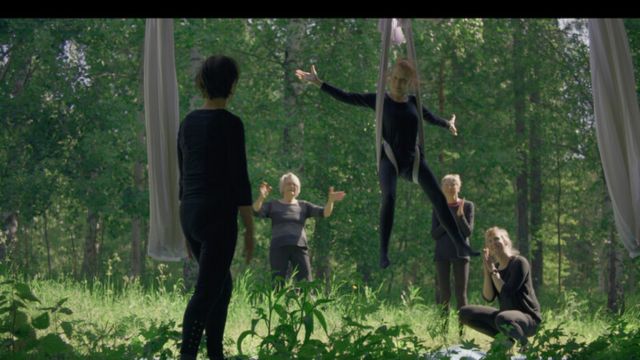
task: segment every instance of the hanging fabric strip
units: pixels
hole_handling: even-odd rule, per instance
[[[178,92],[174,52],[173,19],[147,19],[145,33],[144,76],[144,94],[149,186],[150,216],[148,247],[148,255],[157,260],[170,261],[179,261],[187,256],[186,247],[179,220],[177,148],[177,131],[179,124]]]
[[[389,145],[385,143],[383,145],[382,132],[382,120],[386,85],[388,56],[390,45],[392,19],[381,19],[379,23],[379,28],[381,32],[381,47],[382,47],[377,88],[376,105],[376,161],[378,172],[380,166],[381,152],[383,149],[391,161],[398,172],[398,168],[397,163]]]
[[[632,258],[640,256],[640,114],[638,106],[634,74],[627,37],[622,19],[590,19],[588,24],[590,43],[590,61],[598,146],[608,190],[611,200],[617,230],[625,247]]]
[[[407,40],[407,47],[408,57],[415,70],[415,87],[416,105],[418,116],[418,130],[416,139],[414,160],[412,174],[412,179],[414,183],[418,184],[418,178],[420,159],[420,154],[419,149],[420,146],[424,148],[424,141],[423,118],[420,90],[420,82],[419,71],[412,30],[411,21],[410,19],[405,19],[403,24],[406,32]]]

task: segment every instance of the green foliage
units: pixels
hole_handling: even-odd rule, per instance
[[[316,294],[322,293],[318,282],[302,282],[294,285],[289,279],[283,286],[272,289],[259,284],[250,295],[257,318],[251,320],[251,328],[240,334],[237,343],[238,353],[243,356],[242,343],[248,336],[255,336],[261,339],[258,349],[258,358],[263,359],[352,359],[356,358],[369,359],[391,358],[398,359],[413,359],[426,349],[407,324],[390,326],[384,325],[374,327],[364,324],[349,316],[344,316],[341,328],[330,332],[323,310],[335,303],[334,299],[318,298]],[[313,336],[318,323],[327,339],[325,342]],[[260,323],[264,323],[265,333],[257,331]],[[365,315],[355,309],[358,318],[364,319]],[[359,298],[358,294],[344,296]],[[356,303],[351,299],[349,303]]]
[[[85,320],[69,320],[75,312],[65,305],[69,298],[60,299],[52,306],[43,306],[28,284],[17,282],[13,280],[5,280],[0,283],[0,357],[16,359],[69,359],[86,358],[97,359],[152,358],[167,360],[177,358],[177,345],[181,340],[181,334],[177,328],[175,320],[152,321],[148,327],[142,327],[136,336],[126,335],[127,324],[98,324]],[[129,321],[136,322],[135,316]]]
[[[317,324],[327,333],[327,323],[321,310],[322,306],[333,301],[325,298],[316,298],[315,294],[318,288],[318,284],[314,282],[303,282],[294,287],[290,279],[282,286],[276,286],[273,290],[270,283],[255,284],[256,286],[249,295],[258,318],[251,320],[251,329],[244,332],[240,335],[237,342],[238,351],[242,356],[242,341],[248,336],[259,336],[261,340],[259,347],[259,357],[272,356],[276,358],[293,358],[293,354],[314,354],[319,350],[317,341],[311,339]],[[262,322],[266,328],[266,334],[260,335],[255,328]],[[299,335],[303,335],[303,342],[298,341]]]
[[[5,356],[13,358],[34,358],[39,359],[50,358],[63,359],[72,349],[66,340],[71,334],[73,327],[69,321],[64,321],[65,317],[74,313],[68,308],[63,306],[67,299],[62,299],[51,307],[35,307],[42,302],[34,294],[27,284],[9,280],[0,282],[0,356]],[[49,332],[43,335],[41,331]]]

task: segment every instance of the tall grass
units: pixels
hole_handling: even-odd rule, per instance
[[[268,281],[248,271],[236,278],[225,333],[225,351],[230,355],[238,355],[240,338],[244,358],[261,354],[261,359],[286,351],[296,352],[313,351],[329,354],[347,354],[347,349],[339,348],[340,338],[351,338],[354,344],[361,342],[362,349],[377,346],[380,354],[389,351],[399,354],[406,350],[407,356],[465,342],[474,344],[484,351],[489,350],[492,339],[467,328],[459,338],[455,310],[443,318],[442,311],[430,301],[424,299],[421,290],[415,287],[406,288],[399,298],[387,298],[381,294],[384,284],[374,288],[362,284],[333,281],[331,288],[315,283],[308,287],[291,285],[273,291]],[[74,326],[71,334],[64,333],[52,323],[48,328],[35,330],[38,339],[56,332],[74,351],[66,355],[59,354],[57,358],[117,359],[130,358],[177,358],[183,312],[190,295],[179,281],[167,281],[160,272],[153,286],[145,288],[137,281],[125,277],[117,282],[108,277],[103,281],[79,281],[62,277],[55,280],[33,279],[26,283],[40,302],[26,308],[33,320],[44,310],[66,298],[65,306],[73,311],[64,318]],[[577,342],[584,346],[601,338],[617,324],[624,323],[625,329],[637,329],[640,325],[640,307],[634,299],[627,299],[628,306],[624,315],[614,316],[582,295],[574,292],[567,292],[556,298],[541,299],[546,336],[558,343]],[[288,349],[276,349],[273,344],[278,341],[288,344]],[[259,321],[270,312],[273,322]],[[470,298],[474,302],[479,296],[472,290]],[[11,340],[3,332],[3,345]],[[551,329],[562,329],[553,334]],[[3,284],[4,290],[11,284]]]

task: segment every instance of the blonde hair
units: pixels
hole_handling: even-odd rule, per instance
[[[444,176],[441,181],[441,185],[443,185],[446,183],[452,182],[456,184],[460,187],[461,187],[461,179],[459,175],[457,174],[448,174]]]
[[[493,226],[485,231],[485,244],[486,248],[494,236],[492,234],[499,237],[504,241],[507,254],[510,255],[518,255],[519,251],[513,247],[513,243],[510,238],[508,233],[505,229],[495,226]]]
[[[279,185],[280,193],[284,195],[284,191],[285,181],[290,178],[296,186],[297,188],[294,197],[296,197],[299,195],[301,188],[301,184],[299,179],[296,175],[291,172],[289,172],[283,175],[282,175],[279,181]]]
[[[394,66],[406,72],[410,77],[415,78],[416,72],[414,65],[408,60],[403,58],[400,58],[402,59],[398,59],[395,63]]]
[[[411,89],[415,89],[417,83],[416,70],[414,64],[407,59],[403,58],[399,58],[395,63],[392,69],[396,68],[402,71],[408,75],[410,79],[409,85]]]

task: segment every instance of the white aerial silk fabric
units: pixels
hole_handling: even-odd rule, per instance
[[[395,156],[389,144],[382,139],[382,122],[383,108],[388,72],[388,67],[389,49],[392,42],[395,46],[407,42],[407,48],[408,58],[414,67],[416,72],[416,84],[420,84],[415,47],[410,19],[390,19],[380,19],[378,27],[381,34],[381,57],[379,69],[379,74],[377,86],[376,107],[376,158],[378,170],[380,165],[381,151],[385,151],[385,153],[396,169],[399,170]],[[418,171],[420,162],[418,145],[424,147],[424,137],[422,108],[420,96],[419,86],[416,86],[416,94],[418,114],[418,130],[415,147],[415,155],[412,173],[412,179],[414,183],[418,184]],[[406,37],[403,30],[407,32]]]
[[[627,37],[622,19],[590,19],[588,23],[590,43],[590,58],[597,141],[607,186],[611,200],[616,226],[622,242],[632,258],[640,256],[640,117],[633,69]]]
[[[149,186],[150,216],[148,247],[148,255],[157,260],[168,261],[178,261],[187,257],[186,246],[179,219],[179,197],[177,149],[177,135],[179,124],[178,87],[175,66],[173,27],[173,19],[147,19],[145,35],[144,72],[144,97]]]

